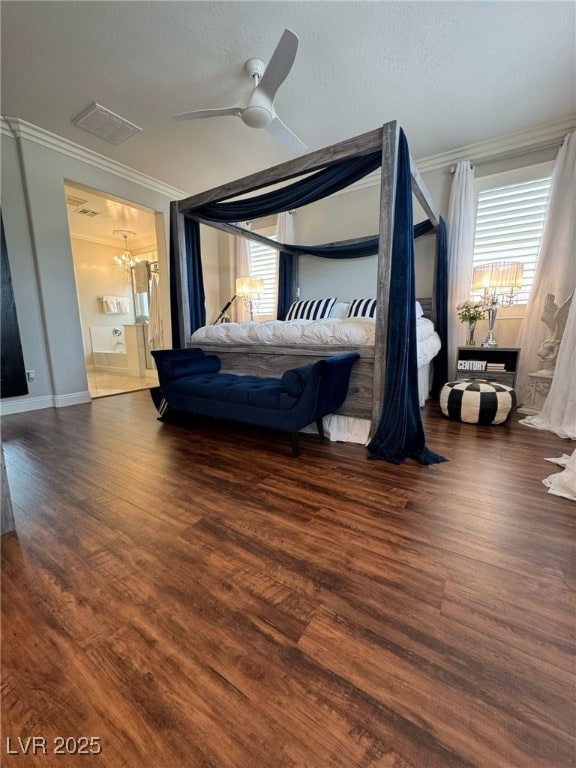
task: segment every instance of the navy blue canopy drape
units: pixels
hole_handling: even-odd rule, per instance
[[[293,254],[285,251],[279,251],[278,295],[277,304],[277,316],[279,320],[284,320],[291,304],[293,276],[294,274],[294,258]]]
[[[379,426],[368,446],[368,458],[380,458],[399,464],[407,458],[414,458],[424,464],[446,461],[444,457],[429,450],[426,446],[419,404],[417,364],[413,222],[410,160],[406,136],[401,130],[399,142],[398,167],[395,205],[388,321],[388,343],[385,387],[382,416]]]
[[[199,222],[190,219],[184,218],[184,227],[186,254],[185,252],[185,265],[187,283],[191,333],[206,324],[205,297],[201,258]],[[172,203],[169,264],[170,270],[171,321],[172,329],[172,348],[179,348],[185,346],[185,340],[180,338],[180,322],[179,313],[182,307],[178,291],[177,276],[182,266],[176,263],[177,243],[177,230],[174,224],[176,203]]]
[[[440,395],[441,388],[448,379],[448,271],[447,248],[447,234],[445,220],[440,216],[439,229],[437,235],[436,265],[435,278],[436,322],[436,329],[441,341],[441,348],[434,360],[434,370],[431,394],[432,398],[438,400]]]
[[[312,203],[343,189],[381,166],[381,152],[377,151],[366,155],[340,161],[288,186],[244,200],[206,204],[195,209],[194,213],[203,219],[221,222],[237,222],[276,214]]]
[[[441,388],[448,379],[447,334],[447,248],[446,227],[444,219],[440,216],[440,225],[437,233],[436,248],[436,275],[435,279],[436,321],[435,327],[441,341],[441,349],[433,361],[433,383],[431,393],[433,399],[438,399]],[[378,236],[355,243],[336,245],[310,246],[289,245],[293,252],[326,258],[347,259],[378,254],[379,242]],[[278,303],[278,319],[283,320],[288,312],[291,302],[291,296],[293,269],[293,257],[291,253],[280,251],[280,260]],[[435,230],[434,226],[430,220],[426,220],[413,226],[414,240]],[[290,263],[290,270],[285,266]]]

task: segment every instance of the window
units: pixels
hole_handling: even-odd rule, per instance
[[[524,262],[522,288],[515,298],[515,303],[526,303],[533,281],[544,224],[551,182],[552,162],[478,179],[476,185],[478,196],[473,265],[510,260]]]
[[[250,241],[249,257],[250,261],[250,277],[264,280],[264,289],[255,308],[254,314],[256,318],[266,316],[276,317],[277,311],[278,254],[277,250],[267,245],[254,241]],[[277,239],[274,226],[263,229],[255,229],[254,231],[274,241]]]

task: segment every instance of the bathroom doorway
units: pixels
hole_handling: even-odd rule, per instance
[[[67,181],[65,187],[68,221],[81,323],[88,388],[93,399],[157,386],[158,379],[150,351],[154,344],[149,341],[150,305],[158,278],[158,253],[155,212],[137,205]]]

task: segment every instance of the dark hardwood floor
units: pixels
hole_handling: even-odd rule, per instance
[[[566,768],[576,765],[574,648],[576,563],[574,556],[576,504],[546,493],[542,478],[560,469],[542,459],[572,452],[571,442],[512,423],[498,427],[479,427],[449,422],[432,404],[424,410],[428,446],[448,456],[450,462],[426,467],[408,461],[403,467],[366,459],[364,447],[301,436],[301,458],[293,459],[287,436],[221,423],[161,424],[146,391],[56,410],[45,410],[4,417],[2,437],[18,532],[2,536],[2,766],[83,768]],[[59,754],[98,750],[101,755]]]

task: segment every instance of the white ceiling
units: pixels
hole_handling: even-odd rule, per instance
[[[267,62],[286,26],[300,37],[300,47],[292,71],[278,93],[275,106],[280,117],[313,150],[372,129],[395,118],[406,130],[413,157],[422,158],[470,144],[568,117],[576,113],[576,18],[574,2],[306,2],[251,2],[196,2],[161,0],[154,2],[37,2],[2,0],[0,5],[2,45],[1,114],[18,117],[150,175],[189,194],[291,158],[266,131],[255,131],[233,117],[175,123],[171,115],[190,110],[233,105],[249,85],[242,66],[249,57],[260,57]],[[142,127],[143,132],[116,147],[74,126],[70,121],[94,101]]]
[[[65,189],[70,236],[106,245],[113,245],[124,251],[124,237],[115,233],[115,231],[123,231],[133,233],[128,236],[127,243],[129,250],[148,249],[156,250],[155,218],[152,211],[125,202],[86,188],[67,183]]]

